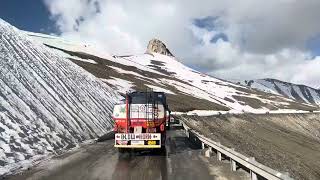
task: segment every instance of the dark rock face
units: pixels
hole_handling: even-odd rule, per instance
[[[173,56],[173,55],[166,46],[163,42],[157,39],[154,39],[150,40],[148,45],[147,47],[147,51],[145,52],[150,53],[157,53],[169,56]]]

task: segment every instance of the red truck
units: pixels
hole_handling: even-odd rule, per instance
[[[113,117],[115,124],[114,128],[115,134],[115,143],[114,147],[118,148],[120,153],[130,148],[137,149],[156,148],[165,151],[166,131],[169,124],[170,118],[170,111],[167,104],[166,97],[165,93],[161,92],[147,91],[145,92],[135,92],[127,93],[125,100],[121,103],[114,106]]]

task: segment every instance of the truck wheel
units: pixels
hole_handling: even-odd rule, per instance
[[[165,157],[166,153],[166,146],[161,146],[160,151],[160,155],[164,155]]]
[[[161,148],[155,149],[152,151],[157,155],[166,155],[166,147],[165,146],[161,146]]]

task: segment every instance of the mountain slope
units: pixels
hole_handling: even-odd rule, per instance
[[[283,95],[283,96],[294,99],[301,102],[310,103],[314,103],[318,105],[320,105],[320,90],[316,89],[303,85],[299,85],[274,79],[261,79],[257,80],[248,80],[242,83],[250,87],[263,91],[275,94]]]
[[[0,135],[0,175],[14,168],[17,162],[24,162],[30,160],[35,157],[65,148],[75,147],[78,143],[102,135],[110,130],[112,125],[111,110],[115,102],[118,101],[119,94],[114,92],[112,89],[92,75],[68,60],[60,56],[55,54],[48,48],[43,45],[30,40],[27,35],[0,19]]]
[[[301,109],[308,110],[316,107],[306,103],[301,103],[281,96],[254,90],[244,86],[227,82],[196,71],[184,65],[172,56],[167,56],[152,52],[138,55],[122,56],[115,56],[111,57],[106,53],[95,54],[85,48],[94,48],[86,45],[73,44],[57,37],[49,38],[40,34],[31,33],[32,38],[50,47],[54,52],[67,58],[101,79],[120,93],[123,93],[128,90],[145,90],[150,87],[156,90],[167,90],[170,107],[175,111],[185,111],[197,109],[230,110],[253,112],[261,110],[272,109]],[[64,42],[62,45],[58,42]]]

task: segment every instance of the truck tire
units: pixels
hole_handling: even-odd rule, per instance
[[[161,148],[153,149],[154,154],[164,156],[166,155],[166,147],[165,146],[161,146]]]
[[[165,156],[166,154],[166,146],[161,146],[160,151],[160,155],[161,155]]]

